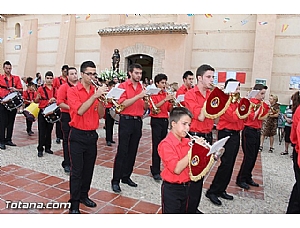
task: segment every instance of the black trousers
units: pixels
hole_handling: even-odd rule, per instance
[[[161,170],[160,169],[161,163],[161,159],[158,153],[158,151],[157,149],[159,144],[166,136],[168,132],[168,126],[169,122],[167,118],[157,118],[151,117],[150,123],[152,132],[152,166],[150,166],[151,171],[152,175],[160,174]]]
[[[300,214],[300,169],[297,162],[299,154],[296,151],[294,147],[293,152],[293,165],[295,176],[296,183],[294,184],[289,201],[289,203],[287,209],[287,214]]]
[[[242,147],[244,155],[242,163],[236,180],[238,182],[244,182],[251,181],[252,179],[252,172],[256,162],[257,157],[260,144],[260,140],[261,132],[259,129],[256,129],[245,126],[242,132]]]
[[[189,189],[189,193],[187,213],[190,214],[195,214],[200,203],[202,193],[203,183],[203,178],[195,182],[191,181]],[[200,137],[204,137],[207,141],[208,143],[212,144],[212,132],[208,133],[192,132],[188,132],[192,135],[196,135]]]
[[[42,114],[43,110],[41,108],[38,115],[38,145],[37,150],[40,151],[44,151],[44,146],[45,148],[45,150],[50,149],[51,149],[51,136],[53,128],[54,123],[48,123]]]
[[[69,147],[69,142],[68,142],[70,130],[69,122],[71,121],[70,114],[65,112],[61,112],[61,125],[63,136],[63,140],[62,144],[63,148],[63,153],[64,159],[62,163],[62,165],[63,167],[68,166],[70,166],[70,162]]]
[[[218,133],[218,138],[219,140],[228,136],[230,136],[230,137],[224,146],[225,150],[223,154],[220,159],[221,162],[218,168],[211,185],[207,192],[208,193],[216,194],[217,195],[225,191],[230,181],[232,174],[237,155],[239,150],[240,144],[240,132],[227,130],[219,130]]]
[[[79,209],[79,205],[80,199],[88,197],[88,193],[90,189],[94,168],[95,163],[97,155],[97,146],[98,134],[95,130],[93,131],[88,131],[80,130],[75,128],[71,128],[69,136],[70,162],[71,160],[70,185],[70,200],[72,209]]]
[[[32,131],[32,129],[33,121],[31,121],[26,118],[26,132],[28,133]],[[31,104],[27,104],[23,107],[26,108]]]
[[[165,214],[183,214],[187,212],[187,203],[188,199],[189,185],[191,183],[181,184],[176,184],[170,183],[163,181],[162,185],[161,186],[161,193],[162,209],[162,213]]]
[[[106,114],[105,124],[106,138],[107,143],[108,141],[112,142],[113,140],[113,129],[115,120],[111,117],[110,112],[109,113],[110,108],[106,108],[105,110]]]
[[[6,109],[4,105],[0,104],[0,143],[3,144],[4,144],[9,141],[12,141],[13,130],[14,126],[15,118],[17,113],[17,109],[14,109],[10,111]]]
[[[121,179],[126,180],[131,176],[133,169],[140,139],[142,135],[142,125],[143,123],[141,118],[135,118],[128,116],[120,115],[120,118],[118,132],[118,139],[119,141],[117,151],[114,162],[113,175],[112,183],[119,183]]]
[[[63,139],[63,134],[61,124],[61,120],[60,120],[55,123],[56,138]]]

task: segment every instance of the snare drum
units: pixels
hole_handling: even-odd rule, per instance
[[[119,121],[120,117],[120,115],[116,113],[115,108],[113,107],[109,109],[109,112],[111,116],[114,120]]]
[[[39,105],[33,102],[30,105],[23,110],[23,113],[27,120],[34,122],[38,116],[39,110],[40,110],[38,106]]]
[[[6,109],[10,111],[19,108],[21,105],[22,107],[23,102],[24,102],[22,97],[20,93],[18,92],[12,92],[8,94],[1,100],[1,101],[6,108]]]
[[[61,114],[59,106],[58,107],[56,103],[53,103],[49,105],[43,110],[42,114],[48,123],[54,123],[60,120],[60,114]]]

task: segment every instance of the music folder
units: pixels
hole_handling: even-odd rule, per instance
[[[120,88],[113,87],[108,93],[106,96],[106,98],[112,98],[118,100],[125,90]]]
[[[237,81],[229,81],[227,85],[226,86],[224,93],[228,94],[229,93],[234,93],[236,90],[239,84],[239,82]]]

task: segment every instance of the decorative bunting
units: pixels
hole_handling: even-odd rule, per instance
[[[76,14],[75,18],[78,19],[81,17],[77,15]]]
[[[246,77],[246,73],[244,72],[233,72],[230,71],[226,72],[218,72],[218,83],[223,83],[227,80],[231,78],[238,80],[240,83],[244,84],[245,82]]]
[[[282,27],[281,32],[282,32],[286,31],[289,25],[285,24],[283,24]]]
[[[244,24],[248,23],[248,20],[245,20],[245,19],[241,21],[242,25],[246,25]]]
[[[187,16],[194,16],[194,14],[187,14]]]
[[[92,16],[89,14],[87,14],[85,18],[85,20],[87,20]]]
[[[3,38],[0,38],[0,44],[4,43],[3,42]]]
[[[231,19],[227,17],[225,18],[224,18],[223,22],[225,23],[229,21]]]
[[[205,14],[206,19],[207,18],[211,18],[212,16],[212,14]]]
[[[29,35],[31,35],[33,31],[31,30],[29,30],[28,34],[29,32]]]
[[[258,21],[259,25],[265,25],[269,23],[267,22],[259,22]]]

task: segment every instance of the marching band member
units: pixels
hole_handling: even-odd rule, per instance
[[[105,103],[105,123],[106,141],[106,145],[109,146],[110,146],[116,142],[114,141],[113,140],[113,130],[115,121],[113,117],[110,114],[110,108],[114,107],[111,101],[110,102],[108,101],[106,105]],[[110,91],[116,84],[115,80],[112,80],[108,82],[108,91]]]
[[[183,107],[174,107],[170,113],[170,126],[171,130],[158,146],[158,152],[163,164],[164,169],[162,170],[161,175],[163,182],[161,187],[162,207],[162,214],[172,213],[171,214],[187,213],[187,207],[189,195],[190,180],[189,171],[189,165],[188,152],[190,148],[189,144],[189,140],[186,136],[191,124],[192,114],[189,110]]]
[[[142,66],[139,64],[133,64],[129,66],[128,73],[130,77],[124,82],[120,84],[118,88],[125,89],[125,91],[119,99],[119,103],[125,107],[123,111],[121,112],[120,117],[118,135],[118,139],[119,141],[117,151],[114,162],[113,173],[113,177],[111,181],[111,186],[113,191],[117,193],[121,193],[121,189],[119,185],[120,180],[124,183],[132,187],[137,187],[136,183],[132,181],[130,177],[132,173],[135,161],[139,143],[140,139],[142,135],[142,118],[144,111],[148,109],[148,104],[143,99],[146,95],[146,90],[144,90],[140,82],[142,75]]]
[[[78,77],[77,70],[75,67],[69,67],[67,71],[68,71],[67,75],[67,82],[61,85],[58,90],[57,93],[57,104],[60,108],[61,112],[61,119],[60,117],[62,131],[63,135],[63,151],[64,159],[62,163],[62,168],[63,166],[65,173],[70,173],[70,163],[69,148],[68,141],[70,130],[69,122],[71,121],[70,113],[69,112],[70,108],[68,104],[67,92],[69,88],[70,88],[76,85],[78,81]]]
[[[34,97],[36,88],[34,84],[32,82],[28,82],[27,85],[27,90],[25,91],[23,91],[23,98],[25,106],[24,106],[25,108],[29,106],[33,101],[34,103]],[[32,121],[27,118],[26,119],[26,131],[29,136],[31,136],[35,133],[32,130],[33,121]]]
[[[48,70],[45,74],[45,84],[42,86],[38,87],[37,91],[35,93],[35,97],[34,101],[35,103],[39,103],[39,108],[40,110],[38,114],[38,148],[37,146],[38,153],[38,157],[42,157],[44,149],[46,153],[53,154],[53,150],[52,152],[51,147],[52,141],[51,136],[53,128],[53,123],[51,123],[47,122],[45,118],[42,113],[43,113],[43,109],[48,105],[53,103],[56,102],[56,91],[53,87],[52,85],[53,79],[53,72]]]
[[[176,99],[179,95],[183,95],[186,94],[187,91],[193,88],[193,84],[194,76],[193,72],[189,71],[186,71],[183,75],[182,77],[183,81],[183,83],[181,87],[176,91]],[[183,101],[181,102],[180,103],[184,106],[185,106],[185,102]]]
[[[69,148],[71,165],[70,180],[70,197],[71,207],[68,213],[75,214],[80,214],[79,205],[81,203],[88,207],[97,207],[96,203],[89,198],[88,195],[92,179],[97,153],[97,145],[98,135],[97,130],[99,126],[99,119],[104,116],[104,106],[102,102],[99,102],[101,96],[103,96],[107,89],[106,85],[96,88],[90,83],[97,77],[96,66],[93,61],[86,61],[81,64],[80,69],[82,80],[74,86],[69,88],[67,92],[68,104],[70,108],[69,111],[71,119],[69,123],[70,127],[69,140]]]
[[[253,88],[253,90],[257,90],[259,91],[254,98],[250,98],[250,102],[252,103],[251,113],[249,115],[245,120],[244,124],[244,128],[242,132],[242,147],[244,155],[242,163],[236,180],[236,184],[240,187],[247,190],[250,188],[249,185],[257,187],[260,185],[252,180],[252,171],[255,165],[260,144],[260,140],[261,130],[263,120],[267,118],[269,113],[270,107],[262,100],[265,98],[265,94],[268,87],[261,84],[256,84]]]
[[[68,80],[67,75],[68,77],[68,65],[63,65],[61,71],[62,72],[61,76],[57,77],[54,78],[53,83],[53,87],[57,90],[59,89],[61,85],[65,84]],[[59,144],[61,139],[63,138],[63,134],[61,125],[61,121],[60,120],[55,123],[56,139],[56,143],[58,143]]]
[[[17,145],[12,142],[12,137],[13,133],[15,118],[17,113],[17,109],[14,109],[10,111],[1,103],[0,104],[0,149],[4,150],[6,149],[6,145],[12,146],[16,146]],[[3,64],[4,75],[0,75],[0,99],[4,98],[7,95],[11,92],[21,92],[21,94],[23,90],[20,78],[19,76],[13,75],[11,73],[12,69],[12,65],[9,61],[5,61]]]
[[[217,198],[220,197],[229,200],[233,200],[233,196],[227,194],[226,189],[230,181],[232,175],[233,169],[240,145],[240,132],[244,126],[244,119],[240,118],[236,111],[238,107],[238,101],[233,100],[230,104],[225,113],[220,116],[216,129],[218,130],[218,140],[230,136],[224,147],[225,151],[220,159],[221,161],[213,180],[212,183],[207,191],[205,196],[210,199],[211,202],[216,205],[220,205],[223,203]],[[240,83],[235,92],[230,95],[235,96],[240,93]],[[238,81],[234,79],[228,79],[225,83],[225,89],[229,82]]]
[[[161,160],[158,154],[157,148],[161,140],[165,138],[168,132],[169,120],[168,122],[169,113],[172,109],[172,105],[169,101],[172,99],[174,99],[172,95],[165,92],[166,83],[168,78],[165,74],[157,74],[154,79],[154,82],[157,88],[162,90],[156,95],[150,95],[153,102],[150,102],[150,115],[151,119],[150,122],[152,133],[152,165],[150,168],[153,178],[157,181],[161,180],[160,171]]]
[[[205,102],[211,93],[210,90],[212,87],[214,75],[214,68],[209,65],[204,64],[197,68],[196,74],[197,84],[185,94],[185,104],[186,108],[192,112],[193,116],[189,133],[191,135],[205,138],[211,145],[212,143],[212,131],[214,124],[214,120],[205,117],[202,110]],[[191,182],[189,192],[188,213],[202,213],[196,208],[198,208],[201,198],[203,183],[203,178],[195,182]]]
[[[295,183],[292,190],[289,201],[286,213],[289,214],[299,214],[300,212],[300,196],[299,198],[300,192],[300,158],[299,154],[300,136],[299,138],[300,132],[300,127],[299,123],[300,115],[300,107],[299,109],[300,101],[300,95],[298,90],[297,92],[292,95],[292,105],[293,119],[293,123],[291,129],[291,136],[290,134],[291,143],[295,145],[293,151],[292,156],[293,154],[293,165],[295,177]]]

